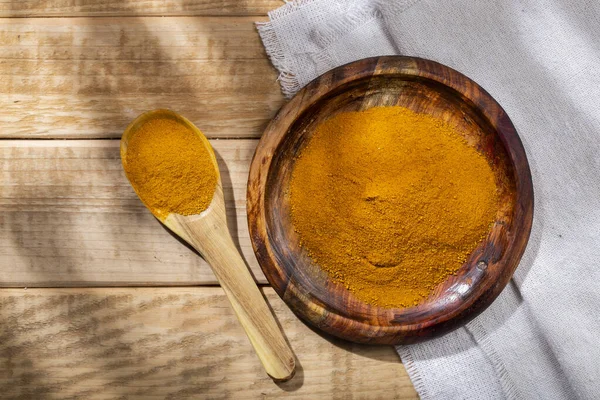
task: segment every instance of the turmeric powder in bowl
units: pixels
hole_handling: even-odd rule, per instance
[[[340,113],[320,125],[296,159],[292,173],[290,190],[291,220],[302,246],[313,261],[329,274],[333,280],[343,285],[363,302],[380,307],[410,307],[423,302],[441,282],[460,268],[468,257],[489,232],[498,208],[498,195],[494,174],[485,157],[469,146],[461,134],[439,119],[401,107],[376,107],[366,111]]]

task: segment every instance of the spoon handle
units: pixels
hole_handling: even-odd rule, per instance
[[[290,379],[294,375],[295,363],[294,356],[273,316],[272,312],[250,273],[244,261],[234,244],[228,231],[218,240],[209,240],[204,242],[202,246],[202,253],[206,260],[211,266],[248,336],[268,375],[276,381],[284,381]]]
[[[186,217],[174,214],[170,214],[166,224],[200,253],[211,267],[221,286],[225,292],[241,324],[245,330],[256,352],[268,375],[276,381],[286,381],[293,377],[295,370],[295,360],[293,352],[287,343],[266,301],[254,280],[246,264],[233,242],[226,223],[225,209],[220,188],[216,192],[217,200],[212,200],[216,207],[198,216]]]

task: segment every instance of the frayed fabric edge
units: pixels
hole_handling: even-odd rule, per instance
[[[280,73],[278,79],[283,93],[288,99],[302,88],[299,80],[287,61],[280,41],[273,26],[272,21],[289,15],[306,5],[316,2],[318,0],[288,0],[285,5],[268,13],[270,22],[257,22],[256,26],[268,56],[274,66]],[[344,17],[329,24],[315,39],[322,50],[314,56],[316,60],[321,65],[326,65],[330,68],[336,67],[326,51],[327,47],[340,37],[372,19],[380,16],[376,3],[366,6],[358,7],[348,12]]]
[[[467,324],[465,328],[471,335],[491,362],[498,375],[498,379],[507,399],[512,400],[516,400],[521,399],[521,396],[513,383],[500,357],[496,351],[494,346],[491,341],[487,332],[483,326],[479,321],[475,320]]]
[[[290,98],[302,88],[295,73],[290,67],[287,61],[280,41],[273,26],[272,21],[289,15],[306,5],[314,2],[317,0],[294,0],[290,1],[286,1],[286,4],[268,13],[269,22],[256,22],[255,24],[268,56],[272,63],[279,72],[278,80],[280,83],[282,92],[286,98]]]
[[[301,89],[300,84],[294,72],[287,66],[285,55],[282,49],[281,44],[276,34],[271,22],[257,22],[256,25],[259,35],[262,41],[268,56],[272,63],[279,72],[278,80],[280,83],[283,94],[288,98],[292,97],[295,93]],[[286,6],[280,7],[282,8],[288,7]]]
[[[284,95],[289,98],[299,91],[302,87],[295,73],[286,58],[280,41],[273,26],[272,21],[285,17],[297,11],[301,8],[319,0],[285,0],[286,4],[268,13],[270,21],[266,22],[257,22],[256,26],[268,56],[275,67],[280,73],[278,78]],[[359,26],[374,18],[381,18],[380,8],[385,5],[390,6],[386,1],[376,0],[371,3],[362,5],[348,11],[346,15],[330,24],[315,38],[322,50],[315,54],[315,59],[319,64],[332,68],[336,66],[336,61],[328,54],[327,49],[335,40]],[[390,7],[396,14],[403,12],[421,0],[402,0]]]
[[[409,349],[403,346],[396,346],[396,350],[400,356],[402,362],[408,374],[411,381],[421,400],[427,400],[432,398],[428,393],[424,382],[420,372],[416,365],[412,354]]]
[[[292,13],[303,6],[312,3],[317,0],[284,0],[286,4],[272,11],[268,12],[268,15],[271,20],[284,17]]]

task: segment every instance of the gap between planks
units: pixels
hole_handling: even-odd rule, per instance
[[[140,202],[123,173],[119,153],[119,140],[82,140],[78,141],[42,140],[0,141],[0,178],[2,195],[0,199],[0,264],[10,266],[0,277],[0,287],[21,287],[159,285],[177,286],[216,285],[217,281],[209,267],[200,257],[171,236]],[[257,140],[244,139],[240,140],[210,140],[217,155],[224,188],[229,227],[232,234],[258,283],[267,283],[254,255],[248,234],[245,205],[247,175]]]
[[[171,17],[175,18],[182,17],[210,17],[231,18],[254,17],[258,19],[263,19],[266,17],[266,13],[246,14],[241,13],[237,14],[202,13],[175,13],[153,14],[136,13],[134,14],[119,14],[104,13],[100,14],[80,14],[42,15],[18,15],[0,14],[0,18],[7,19],[47,19],[70,18],[93,18],[97,19],[110,18],[160,18]]]
[[[227,300],[220,288],[194,288],[28,289],[1,289],[0,295],[0,390],[5,398],[128,398],[132,399],[161,398],[218,398],[222,399],[287,398],[348,398],[353,397],[415,399],[416,394],[404,367],[393,347],[351,344],[313,331],[301,322],[270,288],[261,288],[298,359],[298,371],[291,381],[277,385],[267,376]]]
[[[188,16],[208,16],[212,15],[225,16],[256,16],[265,15],[270,11],[283,5],[282,0],[237,0],[233,1],[219,0],[88,0],[84,2],[75,0],[62,0],[58,2],[54,0],[28,1],[14,0],[0,2],[0,17],[18,18],[23,17],[94,17],[111,16],[111,17],[144,15],[171,16],[183,15]]]
[[[0,106],[3,110],[0,120],[0,138],[19,139],[41,138],[98,139],[118,138],[129,122],[143,112],[158,108],[171,108],[196,123],[208,137],[258,137],[284,101],[277,80],[277,72],[268,61],[254,25],[256,18],[238,17],[182,17],[148,18],[112,18],[110,24],[96,18],[30,19],[1,19],[3,30],[0,35]]]

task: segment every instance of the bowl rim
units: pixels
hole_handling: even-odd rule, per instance
[[[524,148],[515,128],[505,111],[489,93],[469,78],[455,70],[437,62],[416,57],[402,56],[381,56],[362,59],[333,69],[318,77],[302,89],[288,102],[284,104],[266,128],[258,144],[251,163],[247,191],[247,214],[250,236],[254,252],[264,274],[277,293],[298,317],[317,328],[335,336],[355,342],[383,344],[405,344],[440,335],[463,325],[482,312],[493,302],[508,283],[517,267],[528,243],[533,219],[533,186],[530,169]],[[308,302],[278,264],[269,238],[265,207],[265,188],[272,162],[273,156],[294,123],[314,103],[331,92],[353,81],[384,75],[406,75],[430,80],[452,89],[474,104],[495,130],[500,138],[515,173],[516,196],[515,209],[523,215],[522,219],[515,218],[516,225],[514,230],[520,232],[519,241],[511,243],[514,247],[498,281],[470,302],[461,302],[458,306],[451,308],[439,318],[413,324],[407,323],[387,326],[373,325],[336,313],[314,302]],[[363,335],[351,334],[338,327],[351,325]],[[320,324],[314,321],[326,313],[329,319]],[[350,68],[353,74],[343,74]],[[291,123],[284,122],[291,118]]]

